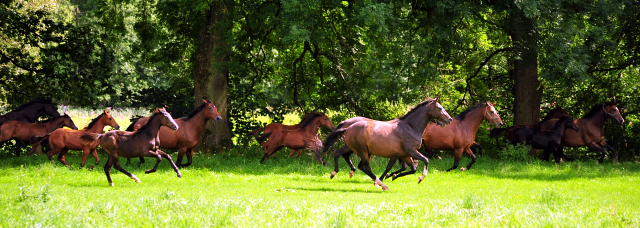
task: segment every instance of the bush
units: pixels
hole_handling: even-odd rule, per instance
[[[499,158],[506,161],[521,162],[529,162],[531,161],[535,158],[531,156],[527,153],[532,149],[529,145],[519,144],[515,145],[507,144],[503,149],[498,152]]]

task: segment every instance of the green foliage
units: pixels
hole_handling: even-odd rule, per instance
[[[523,144],[519,144],[515,145],[507,144],[498,153],[499,156],[501,160],[509,161],[514,162],[530,162],[534,160],[535,158],[529,155],[530,150],[531,152],[531,147],[528,145]]]

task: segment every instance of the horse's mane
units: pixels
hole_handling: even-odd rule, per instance
[[[155,113],[151,116],[146,124],[139,128],[137,132],[141,132],[145,130],[150,127],[151,123],[153,122],[154,118],[158,118],[158,116],[163,115],[162,112],[157,112],[159,113]]]
[[[310,112],[310,113],[306,115],[302,122],[300,124],[302,125],[300,126],[301,128],[305,127],[314,122],[315,119],[325,115],[323,112]]]
[[[585,119],[583,118],[588,118],[593,116],[605,107],[607,106],[614,105],[614,103],[612,102],[606,102],[608,103],[601,104],[597,104],[593,105],[589,111],[581,118]]]
[[[84,129],[89,129],[94,126],[103,115],[105,115],[104,111],[102,114],[92,120]]]
[[[207,105],[209,103],[213,103],[209,100],[207,100],[207,103],[204,103],[196,108],[186,116],[181,117],[181,118],[183,121],[187,121],[193,117],[199,112],[203,110]]]
[[[560,106],[559,105],[555,107],[555,108],[548,112],[546,116],[545,116],[541,122],[542,123],[547,121],[553,118],[554,118],[555,113],[562,112],[566,113],[566,115],[571,116],[570,114]]]
[[[453,117],[456,119],[460,121],[463,121],[465,118],[466,114],[467,114],[474,110],[479,108],[484,107],[487,105],[486,102],[480,102],[482,103],[478,103],[476,106],[468,108],[468,109],[458,115],[459,116]]]
[[[427,100],[422,102],[417,105],[404,115],[401,117],[397,119],[401,120],[404,120],[406,118],[421,107],[429,104],[436,100],[434,99],[427,99]]]
[[[35,104],[39,103],[48,104],[52,104],[52,100],[48,99],[39,98],[21,105],[16,108],[15,111],[17,111],[32,105]]]
[[[63,115],[62,115],[58,117],[53,117],[45,120],[39,123],[45,123],[50,122],[59,118],[68,117],[70,117],[66,114],[65,114]]]

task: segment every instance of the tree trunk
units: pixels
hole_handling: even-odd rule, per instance
[[[231,32],[230,9],[231,4],[224,4],[228,1],[213,1],[210,6],[210,9],[206,12],[204,25],[199,34],[199,43],[195,53],[193,70],[194,78],[194,107],[201,106],[203,97],[210,99],[216,106],[222,118],[221,122],[208,121],[204,131],[202,135],[198,150],[205,152],[219,152],[232,145],[227,98],[228,76],[228,69],[224,65],[229,59],[229,48],[224,38]]]

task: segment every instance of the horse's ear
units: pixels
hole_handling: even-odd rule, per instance
[[[108,108],[104,110],[104,113],[109,114],[110,114],[110,108]]]
[[[490,106],[496,106],[497,104],[498,103],[494,103]]]
[[[208,103],[207,100],[203,99],[203,103],[206,103],[204,104]]]
[[[154,113],[159,113],[160,112],[160,108],[156,107],[153,112]]]
[[[67,106],[63,106],[62,114],[64,115],[66,111]]]

